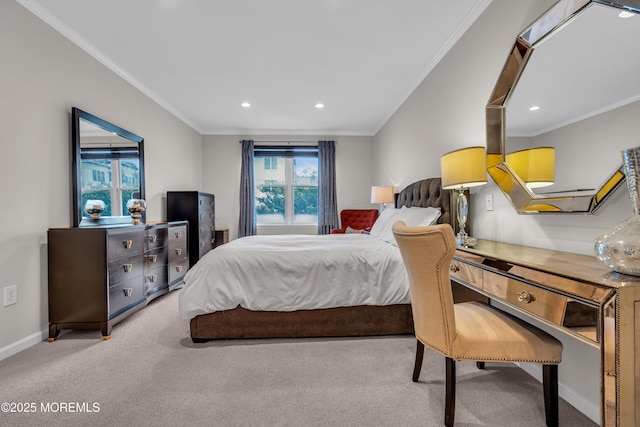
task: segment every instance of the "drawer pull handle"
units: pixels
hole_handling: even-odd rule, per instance
[[[180,230],[179,232],[175,232],[175,236],[176,238],[180,238],[182,236],[182,232]]]
[[[148,255],[147,258],[151,263],[155,263],[157,260],[157,255]]]
[[[519,291],[517,298],[519,302],[527,304],[531,302],[532,301],[532,297],[530,293],[526,291],[521,291],[520,293]]]
[[[125,273],[128,273],[132,271],[133,264],[124,264],[123,267]]]
[[[123,288],[123,292],[125,297],[130,297],[132,294],[133,289],[131,288]]]
[[[157,235],[150,235],[149,237],[148,235],[148,240],[153,243],[155,243],[157,239]]]
[[[123,245],[125,249],[130,249],[132,246],[132,240],[125,240],[124,242],[123,240]]]
[[[455,273],[459,271],[461,269],[455,264],[451,264],[450,269],[451,272]]]
[[[177,248],[176,250],[175,248],[175,252],[177,255],[181,255],[182,253],[182,248]]]
[[[183,268],[183,266],[176,266],[176,270],[177,272],[181,272]]]
[[[157,275],[153,275],[151,276],[147,276],[148,281],[151,282],[155,282],[157,279]]]

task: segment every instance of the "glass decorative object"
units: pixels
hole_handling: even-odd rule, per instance
[[[596,257],[608,268],[619,273],[631,275],[640,276],[640,196],[639,192],[640,182],[640,146],[622,151],[623,168],[626,175],[627,186],[634,213],[631,217],[600,235],[595,241],[595,249]]]
[[[136,225],[140,224],[140,219],[143,213],[146,209],[146,203],[144,199],[131,199],[127,201],[126,208],[130,212],[132,219],[132,224]]]
[[[106,205],[104,201],[100,200],[87,200],[84,206],[84,211],[89,214],[92,219],[97,219],[104,213],[106,209]]]

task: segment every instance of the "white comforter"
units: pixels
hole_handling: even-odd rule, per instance
[[[247,309],[266,311],[288,311],[362,305],[389,305],[410,302],[408,282],[401,256],[396,246],[365,234],[251,236],[238,239],[212,250],[196,263],[184,278],[185,285],[180,292],[180,312],[183,319],[188,320],[200,314],[235,308],[239,305]]]

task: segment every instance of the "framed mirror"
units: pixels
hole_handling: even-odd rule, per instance
[[[73,227],[81,227],[102,226],[116,224],[130,224],[132,219],[125,205],[129,199],[145,199],[144,160],[144,145],[143,138],[109,122],[73,106],[72,111],[72,199]]]
[[[487,139],[487,168],[490,175],[519,213],[594,213],[624,181],[620,151],[640,144],[640,125],[635,125],[640,109],[640,79],[636,78],[640,65],[640,46],[636,42],[640,37],[640,0],[627,0],[620,2],[577,0],[560,0],[518,36],[505,64],[486,108]],[[527,171],[532,170],[547,176],[530,178]],[[545,155],[536,160],[534,155],[546,150]],[[522,158],[527,158],[528,166],[523,168]]]

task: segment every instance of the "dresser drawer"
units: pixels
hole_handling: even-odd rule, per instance
[[[169,284],[173,284],[182,279],[188,270],[189,265],[189,261],[186,257],[179,261],[169,264]]]
[[[214,241],[213,237],[208,237],[210,238],[202,238],[199,244],[199,258],[200,258],[210,251],[213,247],[213,243]]]
[[[186,246],[182,247],[173,247],[169,248],[168,255],[168,263],[171,264],[176,262],[182,259],[187,258],[188,253],[186,247]]]
[[[162,266],[167,264],[167,253],[168,249],[165,247],[155,249],[151,250],[144,253],[144,267],[145,271],[154,268],[158,266]]]
[[[199,236],[201,240],[204,239],[211,239],[215,234],[215,229],[214,224],[210,222],[205,222],[207,223],[201,223],[199,226]]]
[[[129,257],[142,253],[143,249],[143,243],[144,233],[141,229],[136,231],[126,232],[120,232],[116,233],[112,232],[108,232],[107,243],[108,251],[107,256],[109,260],[112,260]]]
[[[116,284],[134,277],[141,276],[143,273],[143,260],[141,256],[137,256],[132,258],[124,258],[108,262],[109,280],[109,284]]]
[[[526,311],[539,316],[549,321],[559,325],[563,324],[568,298],[550,291],[540,288],[532,286],[517,280],[487,271],[483,271],[483,284],[484,290],[496,297],[504,300]]]
[[[198,209],[201,210],[208,210],[213,211],[215,206],[214,205],[214,199],[213,195],[201,193],[199,193],[198,196]]]
[[[145,238],[145,244],[144,246],[146,251],[166,246],[167,238],[167,228],[163,227],[158,227],[147,230]]]
[[[148,295],[152,293],[158,289],[163,287],[167,287],[168,283],[168,275],[167,271],[166,264],[162,264],[164,265],[159,265],[151,269],[145,271],[144,276],[144,294]]]
[[[112,285],[109,288],[109,320],[112,318],[125,308],[144,299],[142,276],[138,276]]]
[[[215,222],[215,215],[213,211],[209,210],[199,210],[198,213],[198,220],[199,224],[214,224]]]
[[[173,226],[169,228],[168,234],[169,246],[175,246],[186,247],[187,237],[187,225],[181,226]]]

